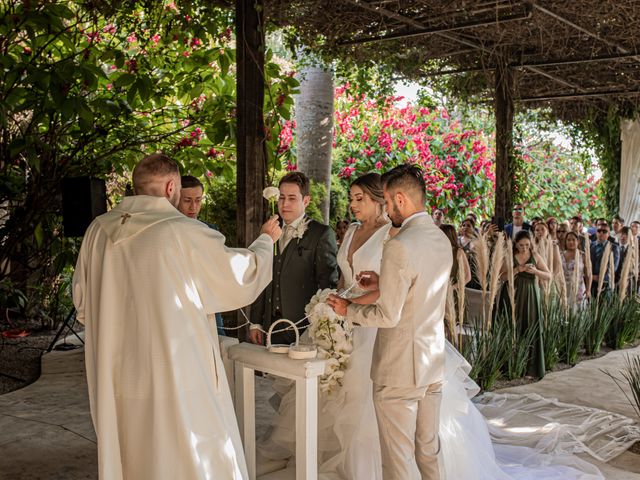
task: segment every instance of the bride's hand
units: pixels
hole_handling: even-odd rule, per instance
[[[334,310],[336,314],[342,316],[346,316],[348,307],[351,303],[351,301],[338,296],[333,294],[331,294],[327,300],[327,304]]]
[[[356,275],[355,279],[362,288],[368,291],[374,291],[379,289],[378,285],[379,283],[379,276],[376,272],[372,271],[362,271]]]

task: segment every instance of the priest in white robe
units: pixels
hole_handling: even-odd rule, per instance
[[[178,167],[168,156],[157,154],[143,159],[133,172],[135,196],[127,197],[109,212],[95,219],[85,234],[73,279],[73,296],[78,318],[86,327],[85,360],[92,418],[98,440],[98,466],[101,480],[146,480],[247,479],[248,475],[231,397],[220,355],[215,322],[208,322],[207,312],[232,310],[251,304],[271,280],[273,246],[281,232],[275,217],[264,224],[261,236],[247,249],[226,248],[223,235],[198,221],[184,216],[175,207],[180,197],[180,179]]]

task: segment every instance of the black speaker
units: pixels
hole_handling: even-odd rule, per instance
[[[95,217],[107,212],[106,184],[104,180],[95,178],[84,177],[63,178],[61,185],[62,194],[63,222],[64,232],[65,236],[72,237],[83,236],[86,230]]]

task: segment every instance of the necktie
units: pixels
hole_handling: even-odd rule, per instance
[[[604,250],[604,244],[603,244],[599,242],[597,243],[596,244],[595,249],[596,257],[601,257]]]
[[[285,249],[292,237],[293,237],[294,229],[292,225],[286,225],[284,228],[283,234],[280,241],[280,247],[281,251]]]

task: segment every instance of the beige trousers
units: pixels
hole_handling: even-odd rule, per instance
[[[373,398],[379,430],[381,448],[383,480],[410,480],[417,464],[423,480],[440,480],[438,460],[440,445],[438,434],[440,405],[442,393],[442,383],[438,383],[421,387],[393,387],[374,384]]]

